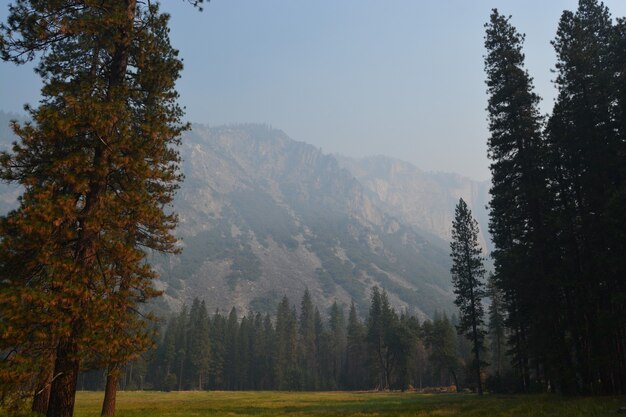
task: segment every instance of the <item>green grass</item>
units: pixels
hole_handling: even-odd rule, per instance
[[[626,397],[572,398],[544,395],[528,395],[510,396],[486,395],[482,398],[472,394],[438,394],[432,395],[407,393],[308,392],[304,393],[284,392],[120,392],[118,396],[117,417],[170,417],[205,416],[228,417],[255,416],[259,417],[282,416],[335,416],[340,417],[408,416],[417,417],[446,416],[561,417],[588,417],[617,416],[616,409],[626,405]],[[99,416],[103,393],[91,392],[78,392],[75,417]]]

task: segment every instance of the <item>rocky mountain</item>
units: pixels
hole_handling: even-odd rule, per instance
[[[456,174],[435,172],[425,172],[410,163],[384,156],[375,156],[358,159],[335,155],[341,166],[347,169],[365,188],[369,196],[379,203],[380,209],[396,217],[406,224],[414,226],[424,231],[432,233],[445,240],[449,240],[451,236],[451,226],[454,215],[454,209],[460,198],[465,200],[479,224],[481,231],[480,242],[485,250],[490,251],[492,247],[488,232],[488,213],[486,207],[489,200],[489,191],[490,183],[486,181],[478,182]]]
[[[448,174],[425,174],[408,164],[380,157],[358,161],[324,154],[313,146],[290,139],[283,132],[259,125],[240,125],[211,128],[195,124],[183,139],[181,149],[185,179],[172,208],[179,214],[180,224],[177,231],[184,251],[176,257],[150,253],[149,260],[161,274],[156,285],[165,291],[159,303],[161,308],[175,308],[195,297],[205,299],[209,308],[227,310],[234,304],[241,311],[273,311],[283,294],[297,302],[305,288],[309,288],[315,304],[327,308],[335,299],[346,306],[353,299],[365,313],[371,287],[377,285],[386,289],[394,305],[425,317],[437,310],[452,310],[449,250],[446,240],[456,196],[475,196],[474,205],[479,205],[481,188]],[[19,190],[2,186],[0,193],[1,210],[5,211],[14,206]],[[0,130],[4,148],[10,135],[6,130]],[[7,115],[0,114],[0,125],[6,126]]]
[[[175,207],[180,216],[179,231],[184,249],[183,253],[164,262],[156,260],[165,286],[166,299],[177,300],[200,296],[211,306],[226,308],[233,304],[241,309],[272,310],[284,294],[296,301],[307,287],[318,306],[329,306],[335,299],[347,305],[353,298],[362,308],[366,308],[371,287],[377,285],[384,287],[397,307],[411,309],[422,315],[431,315],[436,309],[447,310],[451,308],[448,248],[444,240],[420,232],[380,209],[380,205],[351,173],[341,167],[335,158],[310,145],[294,141],[280,131],[257,125],[246,125],[212,128],[195,125],[185,138],[181,150],[184,162],[185,181],[177,197]]]

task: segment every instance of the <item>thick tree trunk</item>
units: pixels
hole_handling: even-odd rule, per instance
[[[49,355],[49,359],[43,364],[38,376],[31,410],[35,413],[46,415],[49,402],[54,369],[54,351]]]
[[[57,350],[54,371],[54,376],[51,387],[49,403],[46,415],[49,417],[72,417],[74,408],[76,388],[77,381],[80,365],[80,361],[78,355],[78,347],[76,342],[72,336],[61,339],[58,345]]]
[[[110,364],[108,370],[105,390],[105,394],[102,406],[101,416],[112,417],[115,415],[116,397],[120,373],[119,364],[114,362]]]

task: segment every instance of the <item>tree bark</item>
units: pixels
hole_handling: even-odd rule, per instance
[[[54,369],[54,365],[55,359],[54,350],[51,350],[37,377],[37,384],[36,386],[31,410],[35,413],[46,415],[49,402]]]
[[[78,355],[78,347],[74,338],[71,335],[61,339],[58,345],[57,350],[54,371],[54,375],[50,391],[49,403],[46,415],[48,417],[72,417],[74,408],[76,387],[80,365],[80,361]]]
[[[118,386],[120,371],[118,362],[112,362],[109,366],[106,383],[105,391],[105,395],[102,406],[101,416],[112,417],[115,415],[116,401],[116,395]]]

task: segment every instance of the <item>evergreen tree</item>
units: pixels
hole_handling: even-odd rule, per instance
[[[343,309],[339,307],[335,300],[331,306],[329,322],[329,330],[331,334],[331,340],[330,349],[332,360],[332,376],[333,386],[338,387],[341,383],[342,374],[344,367],[347,340],[346,337],[346,326]]]
[[[522,48],[524,36],[518,33],[507,18],[494,9],[486,26],[485,46],[487,50],[485,61],[489,99],[488,105],[490,137],[488,143],[492,177],[489,227],[495,247],[493,253],[496,280],[503,293],[508,312],[508,325],[513,330],[514,359],[523,387],[528,388],[530,380],[529,357],[537,359],[539,350],[550,355],[555,364],[564,353],[559,335],[558,296],[550,282],[553,276],[549,259],[554,259],[547,245],[549,235],[545,218],[549,208],[545,205],[550,199],[546,194],[547,187],[544,168],[545,150],[541,132],[543,120],[538,111],[539,98],[533,91],[532,80],[525,69]]]
[[[484,285],[482,281],[485,271],[483,264],[482,251],[478,243],[478,223],[472,216],[470,211],[463,199],[460,199],[455,211],[455,216],[452,226],[451,256],[453,265],[451,270],[454,292],[456,296],[455,303],[460,309],[460,321],[457,328],[459,332],[465,335],[473,342],[474,364],[477,388],[479,395],[483,393],[481,377],[481,354],[484,349],[483,344],[485,332],[483,328],[484,324],[484,311],[481,299],[485,296]]]
[[[317,382],[316,379],[317,369],[316,356],[317,358],[316,345],[315,310],[308,289],[305,289],[301,302],[299,325],[298,331],[299,335],[299,364],[303,377],[303,385],[305,390],[315,390]]]
[[[264,389],[273,388],[275,389],[277,385],[275,367],[276,355],[275,357],[276,349],[276,334],[269,315],[268,313],[264,319],[263,323],[264,343],[261,349],[263,353],[263,366],[261,385]]]
[[[555,218],[559,227],[556,242],[561,248],[559,285],[564,295],[563,311],[564,325],[571,337],[566,339],[569,351],[574,352],[573,359],[559,376],[559,387],[563,392],[616,393],[626,390],[626,369],[623,358],[624,338],[621,330],[624,326],[624,303],[613,300],[624,300],[623,267],[612,268],[622,263],[623,256],[617,255],[623,246],[623,208],[617,209],[613,202],[619,201],[624,192],[624,154],[626,146],[622,136],[624,121],[621,109],[623,86],[617,82],[623,69],[619,65],[621,51],[613,46],[616,32],[608,9],[596,0],[580,0],[576,13],[565,11],[562,15],[553,45],[557,54],[556,77],[555,81],[559,94],[547,129],[550,154],[550,177],[555,196]]]
[[[491,300],[488,311],[489,327],[490,349],[493,361],[492,365],[495,370],[496,381],[501,377],[503,369],[503,362],[505,354],[505,341],[506,341],[504,309],[501,290],[495,285],[493,274],[489,274],[487,289],[487,294]]]
[[[177,388],[179,391],[183,389],[184,385],[184,378],[186,378],[186,371],[185,364],[187,361],[187,341],[189,317],[187,306],[184,304],[177,318],[177,322],[175,327],[176,331],[175,341],[176,363],[176,372]]]
[[[455,386],[460,389],[458,377],[458,373],[459,363],[457,353],[457,339],[455,330],[448,317],[445,314],[441,317],[436,315],[432,323],[428,321],[424,323],[425,342],[430,351],[429,360],[437,374],[437,384],[441,385],[445,383],[448,375],[452,377]]]
[[[237,336],[235,349],[236,351],[236,361],[237,367],[235,375],[234,389],[243,390],[248,388],[251,386],[250,381],[251,374],[250,372],[252,356],[252,347],[254,342],[253,337],[253,329],[251,321],[247,316],[244,316],[239,323],[239,330]]]
[[[237,383],[238,367],[239,369],[237,344],[239,329],[239,322],[236,308],[232,307],[227,320],[225,332],[224,367],[223,366],[224,382],[225,388],[231,390],[236,389]]]
[[[397,369],[397,376],[393,383],[393,387],[404,391],[409,387],[414,358],[414,347],[416,344],[416,333],[413,332],[414,328],[409,317],[405,314],[402,314],[396,324],[389,340],[390,344],[390,349],[392,350],[395,364],[395,369]]]
[[[193,302],[191,307],[189,320],[188,349],[189,366],[195,375],[197,382],[197,389],[202,390],[205,386],[207,374],[209,370],[211,357],[210,351],[209,322],[207,309],[204,301],[200,302],[196,297]]]
[[[278,306],[276,317],[276,357],[274,362],[276,373],[276,387],[281,390],[299,388],[299,376],[297,368],[297,349],[296,322],[295,311],[291,309],[288,299],[285,295]]]
[[[356,307],[353,300],[350,307],[346,332],[347,334],[344,378],[347,389],[364,389],[368,387],[368,382],[366,366],[366,359],[367,355],[365,347],[366,335],[366,331],[365,327],[358,317]]]
[[[17,0],[9,12],[8,23],[0,26],[0,52],[4,60],[21,63],[39,56],[37,71],[45,81],[39,108],[29,110],[33,123],[13,126],[20,140],[10,153],[2,153],[0,176],[25,187],[18,208],[0,221],[1,246],[0,273],[0,315],[4,322],[0,350],[18,345],[14,359],[2,365],[19,364],[42,341],[38,334],[41,330],[55,351],[54,375],[46,414],[57,417],[72,416],[80,361],[88,354],[113,363],[121,363],[149,346],[149,336],[141,319],[135,313],[137,304],[159,294],[150,287],[155,274],[145,262],[144,248],[173,252],[175,240],[170,233],[177,219],[163,210],[171,200],[179,179],[176,146],[182,127],[174,84],[182,67],[168,40],[167,15],[159,13],[157,5],[132,1],[102,3],[76,1],[52,2]],[[114,406],[114,393],[107,392],[107,401]],[[113,411],[105,404],[106,415]]]
[[[390,388],[392,374],[397,357],[396,355],[397,351],[393,349],[394,340],[397,336],[397,325],[398,317],[389,304],[387,294],[384,289],[381,293],[377,286],[372,289],[371,303],[367,326],[367,340],[369,348],[370,356],[372,362],[378,389],[386,390]]]
[[[211,356],[209,376],[209,386],[213,389],[224,389],[224,366],[226,354],[225,350],[226,348],[225,342],[226,340],[226,319],[216,310],[211,321],[210,339],[211,343]]]
[[[155,360],[153,366],[157,368],[153,373],[152,377],[156,388],[168,391],[172,390],[175,387],[167,383],[177,377],[173,374],[176,364],[176,337],[177,331],[176,326],[178,321],[175,317],[171,317],[168,322],[161,341],[156,350]]]

